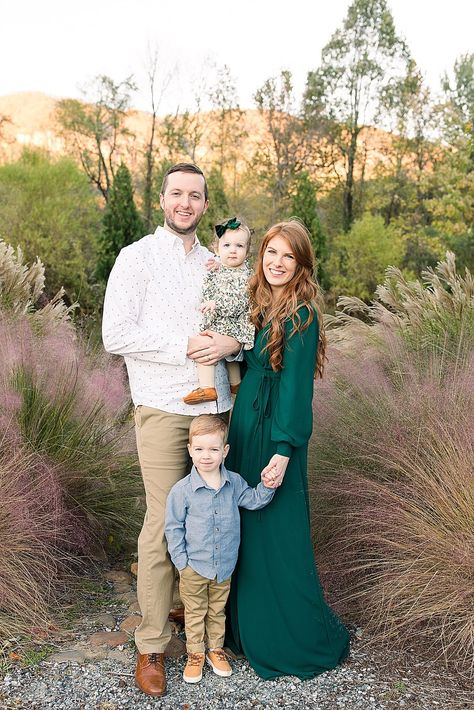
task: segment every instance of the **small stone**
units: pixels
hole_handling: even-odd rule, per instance
[[[165,657],[178,658],[186,654],[186,647],[184,642],[178,637],[173,635],[170,640],[164,652]]]
[[[138,575],[138,564],[137,562],[133,562],[131,565],[130,570],[133,575],[136,576]]]
[[[132,615],[124,619],[120,625],[120,630],[130,634],[140,625],[141,621],[141,617],[137,615]]]
[[[68,650],[60,651],[48,657],[48,660],[55,663],[63,663],[68,662],[83,663],[85,659],[85,653],[82,651],[74,649],[70,649]]]
[[[122,570],[110,570],[104,574],[105,579],[115,583],[122,582],[130,584],[132,580],[130,573]]]
[[[105,645],[111,648],[114,648],[120,645],[122,645],[128,642],[128,635],[124,632],[118,631],[120,632],[98,632],[91,635],[89,641],[92,647],[93,646]]]
[[[136,613],[140,614],[141,612],[140,607],[138,601],[135,601],[129,605],[128,609],[131,614]]]
[[[111,614],[107,613],[99,614],[96,620],[98,625],[103,626],[109,629],[114,629],[116,622],[115,617]]]

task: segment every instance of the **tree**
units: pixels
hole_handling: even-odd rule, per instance
[[[27,261],[32,262],[39,256],[46,269],[46,293],[50,298],[64,286],[69,302],[79,300],[83,309],[90,310],[96,306],[96,297],[93,286],[93,266],[96,260],[97,248],[97,237],[100,230],[100,212],[97,198],[83,173],[70,158],[51,159],[47,154],[40,151],[25,150],[18,161],[0,167],[0,233],[15,247],[20,246]]]
[[[305,139],[300,119],[296,115],[291,71],[282,71],[278,78],[273,77],[265,81],[261,88],[257,90],[254,98],[259,112],[265,121],[269,136],[259,141],[252,168],[262,181],[272,199],[272,221],[284,215],[289,206],[290,188],[298,172],[305,167],[304,151]]]
[[[329,262],[331,285],[335,296],[344,294],[357,297],[369,301],[373,296],[378,283],[383,282],[385,270],[388,266],[400,266],[404,255],[404,245],[401,236],[393,227],[385,225],[382,217],[366,214],[360,220],[356,220],[348,233],[343,233],[336,238],[334,244],[334,249]]]
[[[218,70],[215,85],[210,89],[209,94],[212,106],[212,124],[210,142],[214,160],[221,174],[225,177],[228,170],[232,176],[230,180],[234,199],[237,191],[237,165],[240,154],[240,148],[247,133],[243,127],[244,112],[240,109],[235,84],[228,66],[224,65],[224,67]]]
[[[136,88],[131,77],[117,83],[105,75],[98,75],[83,93],[86,100],[66,99],[58,101],[56,115],[66,140],[71,143],[73,152],[79,159],[88,178],[98,189],[107,202],[109,193],[125,138],[131,135],[125,124],[126,112],[129,107],[131,94]]]
[[[99,257],[96,271],[96,275],[99,280],[105,283],[109,275],[116,258],[122,248],[132,243],[142,236],[144,232],[143,224],[134,202],[131,175],[126,165],[122,163],[117,170],[112,186],[108,202],[106,206],[103,218],[103,228],[99,242]]]
[[[223,177],[218,167],[214,166],[210,171],[207,177],[207,181],[209,197],[209,207],[199,224],[198,233],[201,243],[208,245],[212,244],[215,238],[214,229],[215,225],[227,217],[229,217],[229,206],[225,190]]]
[[[323,232],[317,210],[316,191],[316,187],[306,171],[302,171],[296,178],[291,208],[291,212],[301,220],[309,231],[313,249],[316,260],[316,274],[319,282],[324,289],[327,289],[329,285],[326,269],[327,249],[325,236]]]
[[[151,105],[151,114],[150,131],[145,153],[145,170],[143,190],[143,205],[142,209],[143,213],[145,228],[150,232],[155,228],[154,217],[153,199],[154,189],[156,152],[155,145],[158,131],[157,118],[157,113],[161,99],[169,84],[172,76],[171,72],[167,72],[160,83],[159,93],[157,95],[158,51],[156,48],[153,53],[149,54],[147,68],[147,73]]]
[[[355,210],[354,199],[356,177],[364,172],[364,163],[358,165],[358,157],[369,154],[368,132],[362,133],[363,128],[377,123],[383,87],[405,75],[409,54],[405,43],[397,36],[392,16],[385,0],[355,0],[350,6],[342,27],[336,31],[323,49],[321,66],[308,74],[303,103],[303,114],[307,130],[316,135],[326,152],[326,164],[333,165],[336,174],[343,186],[343,200],[344,230],[348,232],[354,219]]]

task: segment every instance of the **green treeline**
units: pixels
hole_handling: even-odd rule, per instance
[[[213,85],[196,102],[195,110],[157,118],[156,61],[149,72],[152,101],[149,129],[145,144],[136,142],[125,122],[135,87],[131,77],[119,83],[104,75],[96,77],[84,101],[70,99],[57,102],[57,117],[69,156],[58,159],[27,150],[16,163],[0,166],[0,236],[23,250],[28,261],[40,256],[46,267],[48,295],[64,285],[69,301],[79,300],[86,314],[98,310],[107,276],[118,250],[160,224],[159,195],[163,173],[170,164],[181,160],[199,163],[209,178],[210,208],[198,231],[202,242],[209,243],[214,222],[231,213],[244,216],[259,236],[273,222],[297,215],[310,230],[318,263],[318,276],[332,307],[340,295],[353,295],[369,302],[388,265],[396,266],[410,280],[442,258],[448,248],[455,253],[459,270],[474,267],[474,54],[461,56],[441,80],[439,95],[434,98],[404,40],[399,36],[386,0],[354,0],[341,26],[331,36],[314,68],[310,68],[302,95],[297,96],[288,70],[266,80],[253,96],[261,128],[249,135],[249,121],[239,106],[235,84],[227,66],[220,70]],[[211,111],[200,110],[204,99],[211,103]]]

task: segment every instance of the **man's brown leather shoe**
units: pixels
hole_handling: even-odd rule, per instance
[[[184,626],[185,622],[185,614],[184,607],[177,607],[171,609],[168,617],[169,621],[174,622],[183,626]]]
[[[198,388],[194,390],[183,398],[183,401],[187,404],[198,404],[211,401],[217,401],[217,392],[215,388],[209,387],[207,388]]]
[[[166,695],[166,680],[164,658],[163,653],[154,653],[152,654],[138,654],[135,678],[136,686],[148,695],[158,697]]]

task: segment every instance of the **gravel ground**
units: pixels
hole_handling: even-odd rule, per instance
[[[90,580],[84,598],[84,612],[73,621],[73,628],[60,630],[44,641],[61,658],[65,652],[70,660],[60,663],[51,655],[37,665],[26,666],[18,661],[10,662],[3,678],[0,670],[0,710],[155,710],[291,710],[372,710],[396,708],[423,710],[474,709],[472,688],[465,679],[447,672],[443,665],[419,656],[413,648],[403,653],[396,649],[382,649],[372,644],[363,629],[352,629],[351,655],[343,665],[314,679],[302,682],[295,677],[285,677],[272,681],[263,681],[256,675],[245,660],[232,661],[234,672],[230,678],[220,678],[206,665],[202,683],[190,686],[181,679],[186,656],[166,658],[168,693],[163,699],[149,698],[134,686],[135,651],[132,639],[115,648],[91,644],[92,635],[99,629],[116,634],[128,618],[135,603],[134,582],[128,573],[114,571]],[[177,655],[182,651],[184,636],[180,627],[175,626]]]
[[[116,651],[114,657],[81,665],[76,663],[58,664],[45,661],[35,668],[10,670],[0,685],[0,709],[7,710],[27,708],[33,710],[116,710],[120,709],[207,710],[262,710],[279,709],[312,710],[406,708],[427,709],[474,708],[474,703],[468,689],[462,689],[456,679],[445,672],[417,661],[408,654],[401,665],[399,654],[368,650],[355,639],[350,659],[339,668],[309,681],[302,682],[292,676],[268,682],[260,680],[245,661],[233,661],[234,675],[226,679],[215,676],[210,668],[206,667],[202,683],[192,686],[185,684],[181,677],[185,659],[167,659],[168,695],[161,699],[150,699],[134,687],[134,651],[130,648]]]

